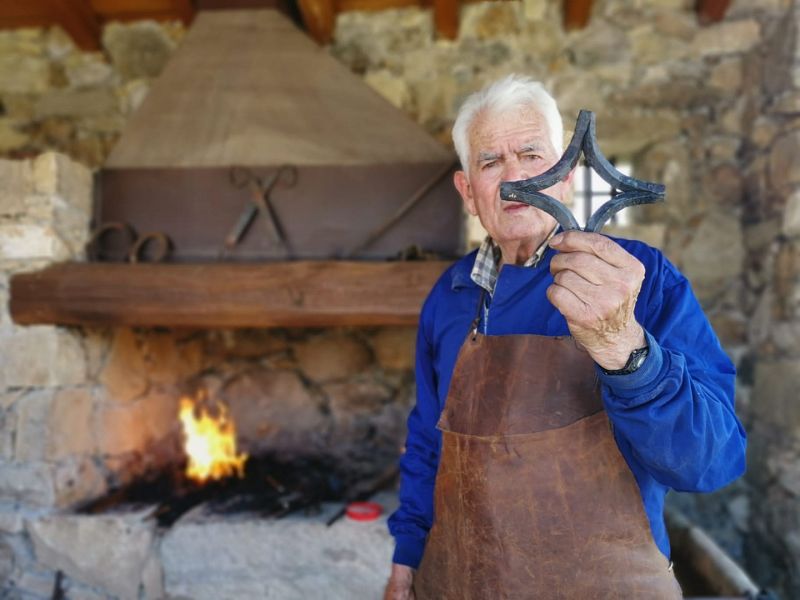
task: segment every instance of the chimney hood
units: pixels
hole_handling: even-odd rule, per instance
[[[411,247],[449,258],[460,252],[462,224],[460,203],[451,181],[455,157],[401,111],[392,106],[293,25],[286,17],[274,10],[201,11],[180,46],[129,123],[98,176],[94,224],[125,223],[138,233],[161,232],[173,241],[172,262],[243,261],[302,259],[383,259],[396,257]],[[224,240],[253,199],[254,190],[236,186],[237,175],[264,181],[286,164],[296,172],[295,181],[276,185],[270,196],[271,207],[287,244],[268,234],[272,225],[266,213],[259,212],[237,246],[223,248]],[[114,234],[96,240],[101,255],[113,255]]]

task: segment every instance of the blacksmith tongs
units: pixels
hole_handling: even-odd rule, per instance
[[[237,188],[248,188],[250,195],[250,201],[225,239],[225,251],[231,251],[239,242],[259,212],[265,216],[268,235],[271,242],[276,243],[282,248],[287,258],[291,258],[291,249],[285,232],[270,199],[271,192],[278,183],[286,187],[292,187],[297,182],[297,168],[291,165],[282,165],[273,174],[263,181],[249,169],[241,167],[233,167],[230,172],[230,181]]]
[[[594,169],[613,189],[621,192],[598,208],[589,218],[584,231],[599,232],[608,220],[615,214],[626,207],[657,202],[664,199],[665,185],[643,181],[620,173],[604,156],[597,145],[594,113],[586,110],[580,110],[573,136],[561,159],[549,170],[539,175],[526,180],[502,183],[500,189],[501,200],[525,203],[543,210],[555,218],[564,231],[581,228],[572,212],[561,202],[541,191],[565,179],[576,165],[582,152],[588,165]]]

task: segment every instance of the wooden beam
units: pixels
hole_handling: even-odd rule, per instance
[[[589,21],[591,15],[593,0],[564,0],[563,6],[564,18],[564,27],[568,30],[581,29],[585,28]]]
[[[714,23],[723,20],[726,14],[730,4],[730,0],[696,0],[696,10],[698,14],[699,21],[704,24]]]
[[[336,12],[334,4],[334,0],[298,0],[298,4],[303,22],[307,29],[309,34],[320,44],[327,44],[331,42],[335,23]]]
[[[78,46],[84,50],[100,50],[100,43],[101,29],[93,9],[88,0],[49,0],[60,23]]]
[[[207,328],[414,325],[425,297],[449,263],[439,261],[393,262],[298,261],[254,264],[149,264],[61,263],[36,272],[15,274],[10,281],[10,313],[16,323],[22,325],[46,324],[101,326],[153,326]]]
[[[434,21],[436,30],[439,36],[444,38],[453,40],[457,37],[459,26],[459,0],[434,0]]]
[[[27,0],[23,2],[16,2],[0,1],[0,27],[4,28],[13,27],[45,27],[59,24],[72,38],[78,46],[85,50],[97,50],[100,46],[100,27],[92,7],[87,0]]]
[[[120,20],[125,21],[152,18],[161,20],[168,19],[179,19],[186,24],[190,22],[194,14],[194,8],[190,0],[87,0],[91,5],[94,11],[102,22],[107,22],[113,20]]]

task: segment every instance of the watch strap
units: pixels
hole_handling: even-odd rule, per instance
[[[627,361],[623,368],[615,370],[607,370],[601,367],[600,367],[604,374],[609,375],[625,375],[633,373],[641,367],[647,357],[649,350],[649,346],[644,346],[644,347],[633,350],[629,356]]]

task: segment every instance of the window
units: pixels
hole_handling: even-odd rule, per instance
[[[583,161],[576,167],[573,179],[573,191],[574,195],[573,212],[578,222],[584,227],[590,215],[617,193],[614,189]],[[626,225],[630,223],[628,209],[624,209],[613,216],[609,223],[616,225]],[[617,170],[630,177],[632,170],[630,163],[622,163],[616,164],[611,160]]]

